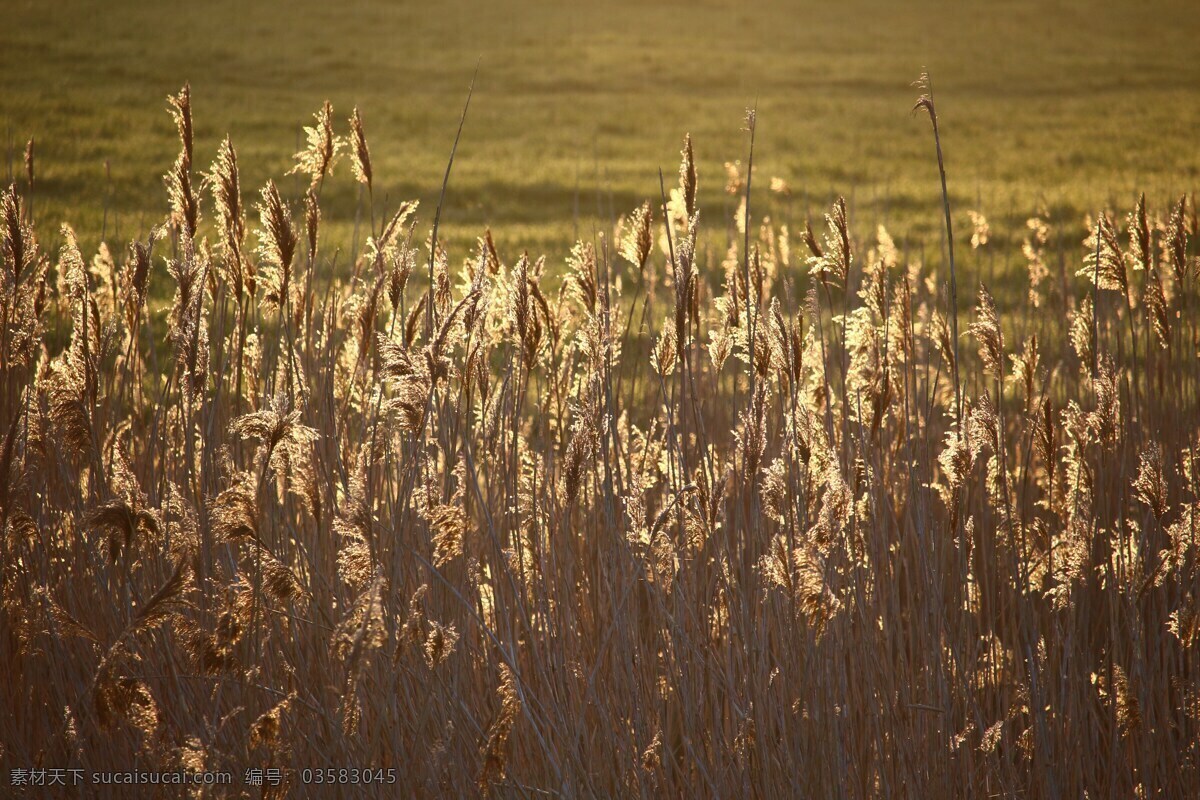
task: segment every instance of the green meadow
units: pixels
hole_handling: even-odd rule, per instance
[[[442,232],[457,257],[489,225],[508,256],[523,247],[559,258],[575,238],[590,238],[645,199],[657,199],[660,167],[671,186],[684,133],[694,136],[708,230],[723,231],[733,204],[724,193],[724,162],[746,159],[745,110],[758,106],[757,211],[801,222],[843,193],[859,232],[884,222],[901,243],[937,242],[941,201],[928,119],[910,114],[919,72],[929,69],[939,110],[956,221],[965,230],[967,208],[983,210],[1001,238],[1041,207],[1069,233],[1062,247],[1077,247],[1084,214],[1105,203],[1124,211],[1142,189],[1162,208],[1168,196],[1195,189],[1200,173],[1200,16],[1191,2],[977,2],[849,0],[836,4],[675,2],[328,3],[302,0],[284,3],[9,2],[0,31],[0,172],[21,176],[24,143],[34,137],[37,180],[33,203],[42,234],[69,220],[87,247],[144,234],[167,210],[162,178],[179,148],[164,97],[190,81],[196,118],[196,165],[206,169],[226,132],[238,150],[247,201],[269,177],[282,177],[313,113],[328,97],[344,132],[351,108],[361,108],[376,168],[376,214],[418,197],[424,222],[431,222],[446,161],[476,64],[478,75],[446,202]],[[349,246],[358,214],[364,236],[370,215],[344,159],[323,191],[326,237]],[[294,202],[305,186],[293,175],[280,186]],[[768,194],[771,176],[787,181],[790,198]]]

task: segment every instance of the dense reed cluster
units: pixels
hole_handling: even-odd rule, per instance
[[[1200,274],[1193,203],[1095,214],[1077,251],[1053,253],[1044,214],[1029,220],[1009,303],[906,255],[885,230],[859,237],[840,198],[817,224],[788,225],[758,213],[757,194],[786,193],[783,181],[755,184],[753,152],[726,175],[735,215],[702,233],[692,141],[685,141],[678,183],[559,260],[498,252],[489,234],[456,258],[421,227],[415,202],[375,215],[374,177],[363,119],[355,109],[347,133],[326,102],[295,161],[309,188],[294,198],[269,181],[248,209],[234,145],[226,138],[208,171],[193,162],[192,101],[186,88],[170,100],[182,147],[165,179],[171,215],[127,248],[86,257],[65,224],[54,252],[39,243],[27,201],[35,170],[3,191],[0,302],[0,764],[11,767],[288,770],[288,786],[244,791],[316,796],[297,771],[306,767],[396,768],[402,796],[725,797],[1180,797],[1200,786],[1200,549]],[[371,205],[370,235],[350,264],[321,246],[324,181],[354,179]],[[989,221],[974,211],[966,253],[999,246]],[[155,302],[152,286],[172,286],[170,304]]]

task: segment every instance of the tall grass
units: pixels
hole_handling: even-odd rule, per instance
[[[0,664],[0,762],[5,768],[288,769],[288,786],[263,792],[319,795],[296,771],[308,766],[396,768],[404,796],[1183,797],[1200,785],[1200,666],[1196,529],[1200,500],[1200,375],[1195,208],[1184,199],[1156,214],[1142,198],[1124,221],[1103,212],[1051,282],[1046,219],[1032,218],[1020,259],[1030,266],[1027,302],[998,303],[983,285],[959,354],[956,274],[947,299],[935,270],[902,254],[882,226],[868,242],[854,235],[844,200],[793,243],[788,225],[752,217],[751,174],[731,165],[728,190],[741,203],[733,221],[702,229],[691,139],[685,142],[678,186],[557,260],[498,252],[487,233],[470,253],[452,254],[421,228],[414,203],[377,208],[363,117],[355,109],[346,142],[325,103],[295,164],[311,183],[301,198],[270,182],[258,194],[259,227],[250,230],[234,145],[227,138],[207,173],[193,162],[191,93],[170,98],[182,148],[165,178],[172,214],[142,240],[86,258],[66,225],[56,253],[39,244],[28,199],[35,175],[3,192],[0,306]],[[344,151],[369,203],[370,234],[344,278],[321,240],[321,192]],[[992,248],[987,220],[973,213],[972,248]],[[167,308],[155,307],[149,287],[168,279],[175,292]]]

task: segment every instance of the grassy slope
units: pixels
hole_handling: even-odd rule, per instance
[[[342,119],[356,103],[363,109],[384,200],[422,197],[428,222],[471,71],[482,57],[477,90],[452,184],[445,229],[452,245],[463,245],[489,223],[503,246],[555,250],[593,228],[588,214],[622,212],[657,192],[657,167],[673,173],[683,132],[696,137],[704,201],[714,214],[722,208],[723,161],[744,157],[743,109],[758,101],[762,177],[781,175],[794,186],[793,214],[817,210],[835,191],[848,195],[858,224],[885,220],[899,237],[918,237],[938,225],[936,176],[927,122],[907,116],[916,92],[908,85],[925,65],[932,71],[945,130],[948,167],[959,212],[977,205],[995,219],[1024,215],[1042,201],[1061,219],[1077,220],[1089,205],[1106,199],[1128,208],[1135,186],[1159,194],[1194,189],[1199,171],[1194,135],[1200,124],[1200,19],[1185,0],[1155,0],[1111,10],[1091,2],[900,3],[854,0],[833,4],[750,4],[621,2],[599,9],[538,2],[409,4],[291,2],[287,4],[85,2],[7,4],[0,36],[0,135],[18,170],[23,140],[36,136],[41,184],[36,205],[45,223],[71,219],[89,247],[99,238],[105,194],[104,161],[111,161],[113,226],[125,237],[158,218],[166,204],[160,178],[178,150],[162,98],[189,79],[197,117],[197,164],[207,166],[227,130],[240,151],[247,194],[288,167],[301,125],[327,96]],[[327,231],[347,238],[355,202],[346,164],[325,190]]]

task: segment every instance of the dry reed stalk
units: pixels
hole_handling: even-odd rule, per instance
[[[958,352],[956,265],[951,255],[949,310],[933,276],[878,226],[862,248],[852,207],[835,199],[822,236],[807,227],[808,270],[798,269],[785,228],[769,218],[787,185],[751,206],[754,118],[746,169],[730,164],[732,242],[705,233],[693,141],[684,139],[677,189],[659,181],[660,235],[649,202],[595,241],[576,243],[561,274],[551,258],[501,252],[488,232],[460,260],[431,230],[428,286],[411,284],[418,254],[416,202],[398,203],[341,274],[324,219],[339,219],[338,193],[318,196],[342,143],[326,104],[296,165],[312,179],[301,222],[272,181],[261,193],[259,247],[247,248],[237,155],[226,138],[205,180],[216,214],[207,229],[193,185],[191,97],[187,87],[171,100],[181,151],[167,180],[172,223],[131,244],[121,267],[105,246],[89,261],[68,227],[52,260],[39,248],[26,185],[0,194],[0,628],[0,760],[105,769],[136,762],[157,770],[403,764],[401,794],[617,796],[977,796],[1185,796],[1200,779],[1193,743],[1200,732],[1199,431],[1195,227],[1186,200],[1138,199],[1121,232],[1106,213],[1093,222],[1076,283],[1048,289],[1049,218],[1040,213],[1013,231],[975,211],[971,244],[979,253],[1013,246],[1029,269],[1025,286],[982,288],[970,327],[980,347]],[[348,120],[354,186],[380,186],[357,109]],[[154,297],[155,244],[171,235],[169,303]],[[953,246],[937,116],[930,96],[947,234]],[[1066,313],[1017,315],[1013,298]],[[1115,313],[1101,291],[1123,292]]]

